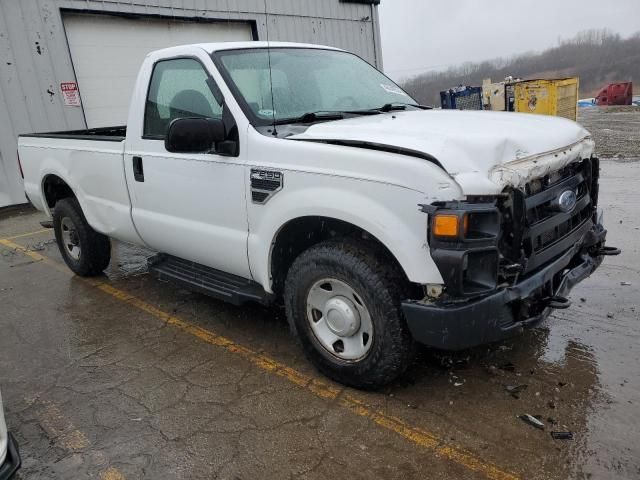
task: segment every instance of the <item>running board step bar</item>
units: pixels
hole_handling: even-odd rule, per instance
[[[264,291],[261,285],[251,280],[236,276],[193,262],[165,254],[158,254],[148,259],[149,270],[157,275],[158,279],[162,281],[169,281],[191,290],[237,305],[241,305],[247,302],[258,302],[266,305],[271,303],[273,296]]]

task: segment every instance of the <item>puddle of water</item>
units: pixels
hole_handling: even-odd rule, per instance
[[[111,280],[118,280],[126,277],[144,274],[148,272],[147,260],[157,253],[153,250],[117,241],[112,241],[111,263],[108,268],[104,273]]]

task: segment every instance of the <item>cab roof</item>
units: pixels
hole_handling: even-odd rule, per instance
[[[209,54],[220,51],[244,49],[289,48],[299,48],[326,49],[338,51],[341,50],[333,47],[310,44],[286,42],[244,41],[246,42],[229,42],[207,43],[180,45],[157,50],[148,54],[147,57],[157,58],[168,57],[174,55],[184,54],[187,49],[200,48]]]
[[[340,50],[333,47],[318,45],[301,43],[285,42],[247,41],[249,42],[230,42],[208,43],[198,44],[196,45],[211,53],[218,51],[241,49],[270,48],[308,48],[323,49]]]

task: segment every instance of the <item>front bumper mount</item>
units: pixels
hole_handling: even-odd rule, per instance
[[[558,258],[513,286],[501,289],[482,297],[458,302],[427,302],[411,300],[403,302],[402,308],[410,330],[415,340],[428,346],[445,350],[460,350],[505,339],[521,332],[526,328],[535,325],[547,317],[553,308],[566,308],[569,304],[562,302],[576,284],[588,277],[601,263],[604,255],[615,255],[618,250],[603,246],[606,238],[606,230],[599,224],[593,226],[587,233],[582,241]],[[529,311],[538,312],[524,318],[517,307],[524,302],[529,305]],[[551,295],[541,296],[541,292],[553,285],[557,285]]]

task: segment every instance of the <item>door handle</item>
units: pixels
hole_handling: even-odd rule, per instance
[[[137,156],[133,156],[132,158],[133,164],[133,169],[134,177],[135,181],[140,182],[144,182],[144,172],[142,160],[142,157]]]

